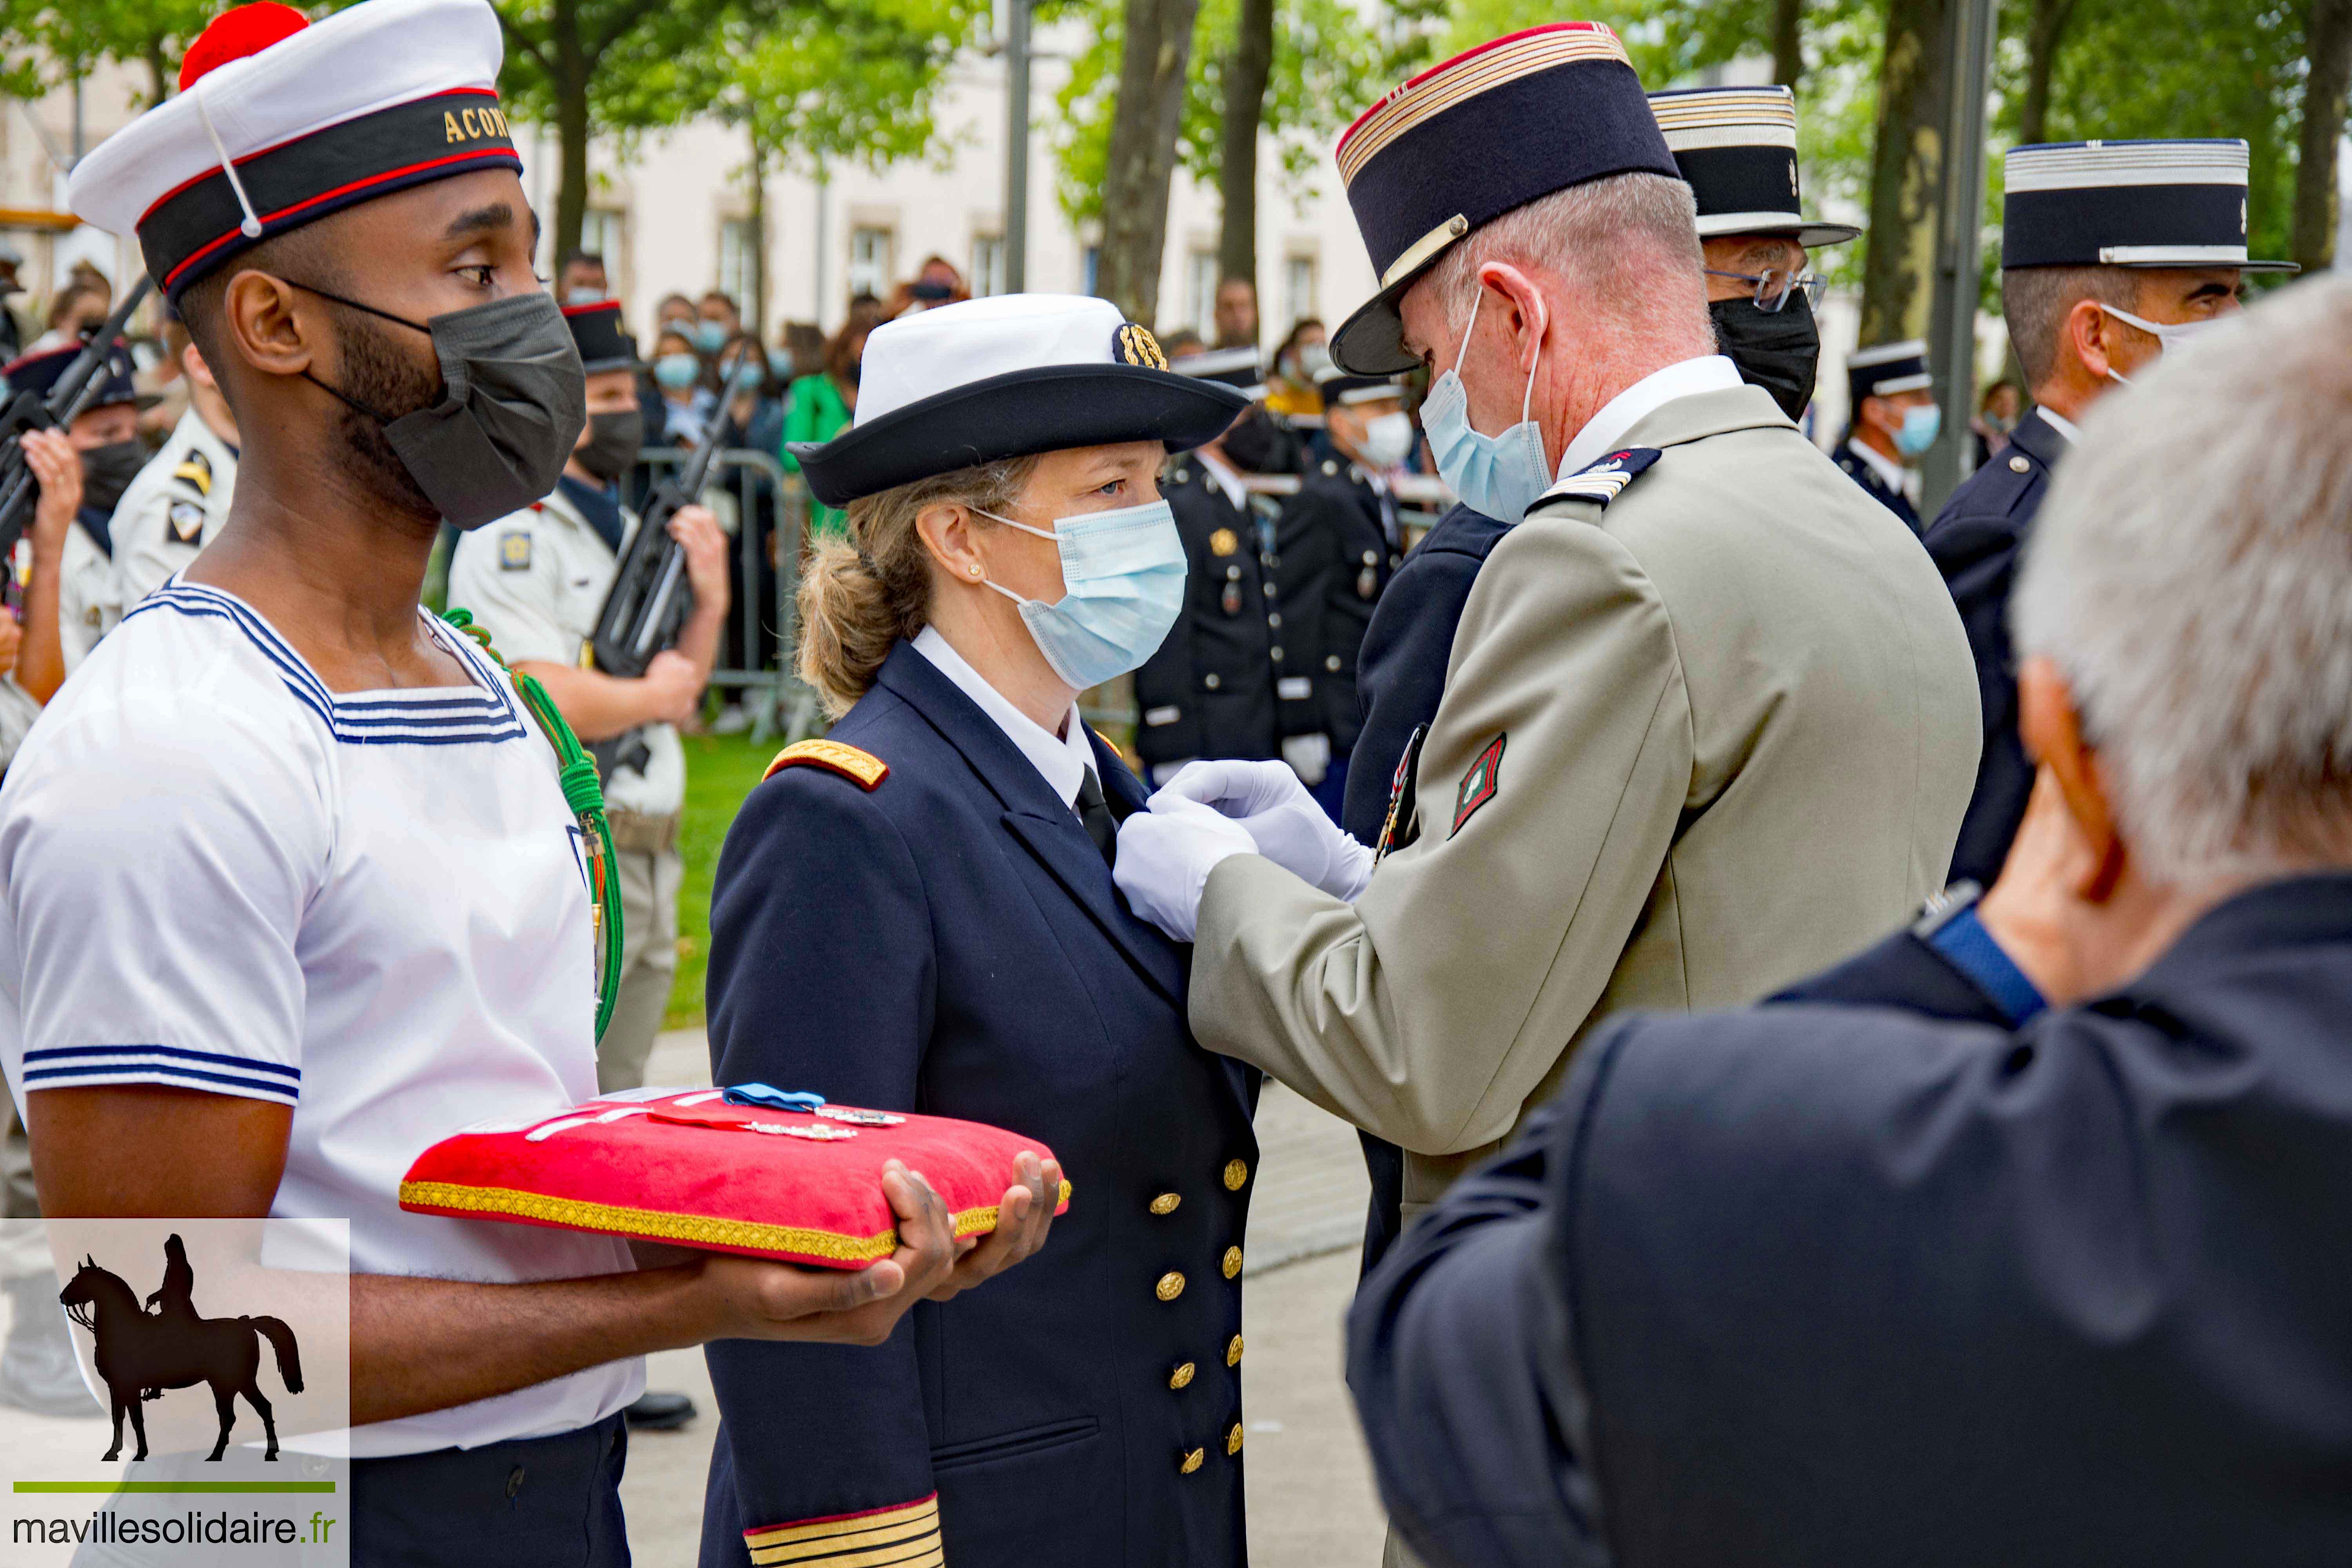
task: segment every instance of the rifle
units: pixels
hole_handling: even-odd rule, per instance
[[[687,460],[656,488],[619,561],[615,579],[602,607],[590,643],[594,667],[625,679],[643,677],[654,655],[673,646],[693,604],[683,549],[670,535],[667,525],[676,512],[699,496],[723,433],[724,422],[716,409]],[[602,775],[608,778],[616,767],[642,768],[651,754],[640,732],[634,730],[589,746]],[[741,364],[746,348],[739,347],[721,384],[731,390],[734,370]]]
[[[29,429],[68,428],[90,405],[103,385],[105,365],[125,324],[152,286],[150,279],[142,276],[100,328],[86,341],[79,353],[43,398],[28,390],[13,394],[0,408],[0,564],[10,559],[35,505],[39,487],[22,453],[21,436]]]

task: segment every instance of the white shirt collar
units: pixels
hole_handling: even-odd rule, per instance
[[[1847,444],[1849,449],[1865,462],[1889,489],[1909,496],[1914,480],[1913,472],[1904,465],[1888,458],[1857,438],[1849,437]]]
[[[1555,475],[1556,480],[1571,476],[1619,447],[1625,435],[1644,416],[1671,401],[1700,393],[1737,388],[1744,384],[1729,358],[1714,353],[1687,360],[1653,373],[1622,391],[1591,417],[1569,443]]]
[[[1065,723],[1063,735],[1056,736],[1039,726],[979,674],[933,626],[927,626],[913,641],[912,647],[929,659],[993,721],[1068,806],[1074,805],[1086,773],[1096,765],[1087,733],[1074,704]]]
[[[1239,474],[1205,449],[1199,449],[1193,454],[1201,462],[1203,468],[1224,494],[1235,510],[1247,512],[1247,488]]]
[[[2080,443],[2080,429],[2071,421],[2047,406],[2041,406],[2037,410],[2042,420],[2062,436],[2070,445]]]

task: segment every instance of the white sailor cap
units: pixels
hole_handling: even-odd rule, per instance
[[[1151,333],[1098,298],[1018,293],[979,298],[900,317],[876,328],[866,342],[854,425],[830,442],[789,445],[817,499],[831,506],[979,464],[1064,449],[1139,440],[1160,440],[1173,452],[1217,437],[1247,405],[1230,388],[1172,373]]]
[[[85,156],[69,176],[68,203],[79,216],[115,234],[137,233],[149,270],[169,300],[259,241],[398,190],[487,168],[520,169],[495,86],[503,54],[499,22],[487,0],[369,0],[312,24],[292,7],[265,1],[227,11],[213,21],[183,58],[178,95],[146,111]]]
[[[1800,202],[1796,109],[1792,92],[1785,86],[1704,88],[1649,93],[1647,100],[1684,179],[1695,194],[1701,237],[1745,234],[1785,236],[1808,247],[1847,242],[1862,232],[1854,225],[1806,221]]]
[[[1857,408],[1864,397],[1891,395],[1931,387],[1933,379],[1927,368],[1926,344],[1922,340],[1906,340],[1854,351],[1845,361],[1852,405]]]
[[[2295,271],[2292,262],[2251,260],[2247,257],[2249,148],[2245,141],[2231,139],[2166,139],[2028,144],[2006,154],[2002,267],[2111,266],[2139,268],[2230,268],[2248,271]]]

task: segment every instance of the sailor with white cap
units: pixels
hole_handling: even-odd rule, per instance
[[[1809,249],[1849,242],[1862,232],[1853,225],[1806,219],[1800,198],[1796,109],[1791,89],[1779,85],[1685,89],[1649,94],[1651,107],[1696,204],[1711,314],[1722,351],[1749,384],[1762,386],[1792,420],[1801,419],[1811,396],[1821,345],[1815,314],[1822,287],[1820,278],[1808,272]]]
[[[352,1531],[355,1561],[624,1564],[617,1484],[644,1352],[721,1336],[877,1338],[908,1304],[986,1253],[1035,1240],[1031,1184],[1005,1196],[1016,1221],[957,1264],[943,1206],[903,1172],[885,1176],[907,1246],[873,1278],[721,1256],[638,1272],[619,1242],[571,1231],[474,1224],[402,1212],[399,1178],[419,1151],[476,1119],[545,1117],[595,1093],[596,933],[590,886],[605,879],[593,771],[546,699],[416,602],[438,528],[484,523],[551,489],[583,421],[581,360],[532,268],[536,233],[497,90],[500,27],[485,0],[372,0],[316,22],[270,3],[226,13],[190,47],[175,95],[92,151],[68,186],[78,214],[138,242],[235,411],[244,447],[230,521],[197,560],[129,613],[55,700],[12,765],[0,809],[0,1061],[25,1112],[43,1196],[54,1213],[340,1216],[350,1220]]]
[[[1932,395],[1933,377],[1927,365],[1925,342],[1916,338],[1857,350],[1846,359],[1850,416],[1847,437],[1833,455],[1833,461],[1866,492],[1916,533],[1922,526],[1917,509],[1919,479],[1917,463],[1933,444],[1940,427],[1940,411]]]
[[[2036,144],[2014,148],[2006,155],[2001,292],[2008,331],[2036,406],[2012,432],[2011,446],[1956,489],[1924,537],[1960,609],[1975,653],[1986,741],[1978,782],[1954,858],[1953,875],[1989,886],[2001,866],[2023,813],[2034,773],[2018,740],[2017,700],[2007,613],[2011,581],[2053,470],[2074,440],[2077,423],[2094,403],[2144,372],[2158,356],[2237,312],[2244,274],[2294,272],[2294,263],[2248,258],[2248,146],[2242,140],[2190,139]]]
[[[1958,617],[1914,540],[1842,477],[1772,402],[1714,351],[1692,202],[1621,45],[1605,26],[1565,22],[1504,37],[1413,78],[1350,126],[1337,154],[1383,288],[1334,335],[1335,360],[1363,374],[1430,364],[1440,374],[1423,412],[1438,465],[1463,498],[1507,523],[1467,595],[1436,716],[1396,771],[1380,849],[1347,837],[1266,763],[1200,763],[1121,828],[1119,885],[1171,933],[1196,937],[1189,998],[1195,1034],[1407,1151],[1402,1201],[1410,1214],[1550,1094],[1586,1031],[1621,1008],[1710,1006],[1762,994],[1868,942],[1939,886],[1974,763],[1974,700]]]

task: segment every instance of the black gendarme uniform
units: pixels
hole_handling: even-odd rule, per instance
[[[1284,728],[1275,685],[1289,656],[1280,618],[1278,558],[1265,544],[1259,515],[1254,507],[1236,507],[1199,461],[1188,458],[1175,462],[1161,486],[1182,537],[1189,564],[1186,607],[1168,637],[1134,676],[1140,717],[1136,744],[1155,784],[1178,763],[1197,759],[1268,759],[1279,755]]]
[[[1360,654],[1377,604],[1404,559],[1393,494],[1373,484],[1355,465],[1337,458],[1322,459],[1304,476],[1299,491],[1284,505],[1276,531],[1283,565],[1281,602],[1288,666],[1313,682],[1313,731],[1329,735],[1334,761],[1349,757],[1364,726],[1358,680]]]
[[[2019,739],[2017,683],[2006,611],[2021,552],[2067,438],[2036,409],[2019,423],[2009,446],[1958,488],[1923,538],[1953,595],[1971,646],[1980,693],[1984,740],[1976,786],[1955,848],[1950,875],[1990,886],[2000,870],[2025,809],[2034,773]]]

